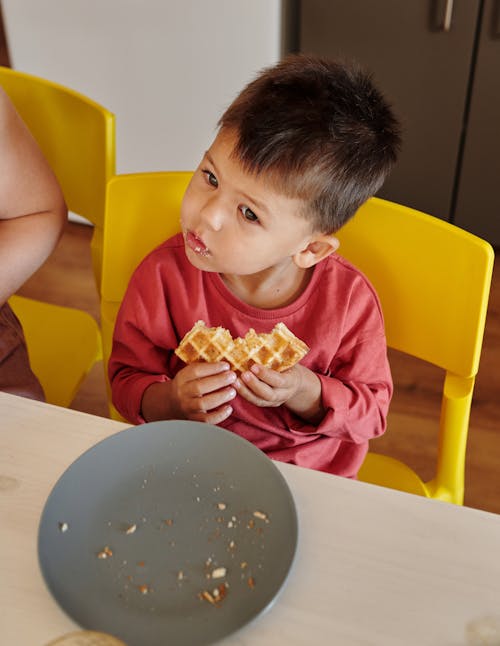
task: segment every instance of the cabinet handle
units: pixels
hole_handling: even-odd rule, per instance
[[[452,24],[453,11],[454,5],[454,0],[445,0],[444,5],[444,10],[441,17],[436,21],[438,22],[437,26],[438,30],[446,33],[450,32]],[[439,2],[440,6],[442,6],[442,2]]]

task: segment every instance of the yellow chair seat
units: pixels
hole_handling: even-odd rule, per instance
[[[429,493],[425,484],[420,478],[409,466],[398,460],[388,456],[369,452],[366,457],[362,466],[358,473],[358,479],[362,481],[385,487],[392,488],[405,492],[428,497]]]
[[[94,364],[102,358],[102,351],[100,330],[95,320],[87,313],[77,309],[61,306],[15,295],[8,300],[10,305],[22,324],[26,339],[32,368],[43,388],[48,402],[60,406],[69,407],[84,379]]]

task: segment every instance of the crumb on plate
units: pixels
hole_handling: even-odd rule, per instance
[[[108,547],[110,546],[105,546],[101,551],[97,553],[97,558],[102,559],[106,559],[109,557],[113,556],[113,551]]]

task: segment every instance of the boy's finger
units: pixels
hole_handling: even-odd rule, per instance
[[[249,401],[259,406],[261,406],[268,402],[272,402],[273,398],[273,389],[267,384],[259,379],[254,375],[248,372],[242,374],[241,378],[235,382],[235,386],[237,389],[239,394]]]
[[[233,385],[236,380],[236,375],[232,372],[225,371],[221,373],[211,374],[204,377],[194,378],[186,384],[186,391],[189,396],[195,398],[200,398],[219,391]]]
[[[284,383],[283,375],[280,373],[267,367],[257,364],[253,364],[250,369],[250,372],[254,375],[261,381],[265,383],[274,388],[283,387]]]
[[[204,415],[202,420],[206,423],[212,424],[216,425],[221,423],[231,415],[233,411],[232,407],[229,405],[224,405],[215,410],[211,411],[209,414]]]
[[[190,377],[193,379],[199,379],[213,375],[224,373],[230,373],[230,365],[226,362],[216,362],[212,363],[208,362],[195,362],[189,365],[183,370],[189,370]]]
[[[200,412],[207,413],[216,409],[223,405],[232,401],[237,396],[237,391],[231,387],[226,387],[199,398],[199,408]]]

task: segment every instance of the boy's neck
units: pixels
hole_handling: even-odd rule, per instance
[[[301,269],[291,261],[287,265],[273,267],[253,275],[220,274],[221,279],[229,290],[242,301],[251,306],[262,309],[275,309],[287,306],[296,300],[308,285],[314,268]]]

